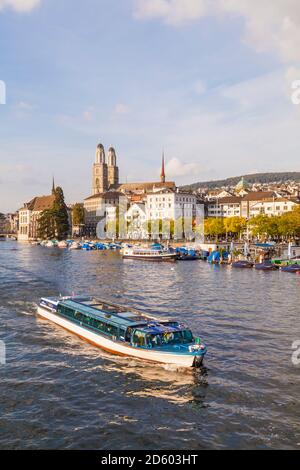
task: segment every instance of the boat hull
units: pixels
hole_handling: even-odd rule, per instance
[[[281,271],[284,272],[300,274],[300,264],[299,267],[289,267],[289,266],[281,268]]]
[[[39,316],[56,324],[62,327],[66,330],[75,334],[81,338],[98,347],[112,354],[127,357],[131,357],[142,360],[156,363],[176,365],[176,366],[189,368],[194,366],[195,360],[195,356],[191,355],[177,354],[172,353],[148,350],[144,350],[140,348],[135,348],[117,341],[114,341],[73,323],[42,307],[39,307],[37,312]],[[200,357],[197,365],[201,365],[204,356]]]
[[[130,255],[124,254],[123,257],[123,259],[130,259],[146,261],[163,262],[174,262],[177,260],[177,256],[172,254],[172,255],[153,256],[133,255],[134,254]]]
[[[251,269],[255,266],[251,263],[246,263],[234,262],[233,264],[232,262],[232,267],[236,268],[245,269]]]
[[[277,271],[277,269],[275,265],[268,265],[260,264],[256,264],[255,267],[256,270],[269,271]]]

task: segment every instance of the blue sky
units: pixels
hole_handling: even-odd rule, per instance
[[[80,201],[91,193],[91,170],[97,143],[102,142],[106,148],[114,144],[123,181],[151,180],[158,179],[162,148],[166,151],[168,177],[179,184],[258,171],[299,170],[299,130],[300,108],[291,103],[291,82],[300,78],[300,8],[296,0],[278,0],[271,13],[261,0],[214,0],[85,0],[0,0],[0,79],[6,83],[6,105],[0,105],[0,211],[13,211],[36,195],[46,194],[50,191],[52,174],[63,188],[68,202]]]

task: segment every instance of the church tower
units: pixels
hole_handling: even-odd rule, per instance
[[[109,148],[108,155],[108,183],[109,187],[114,187],[118,185],[119,183],[119,169],[117,165],[117,159],[115,150],[112,146]]]
[[[165,167],[165,158],[164,153],[163,151],[162,162],[162,166],[160,178],[161,178],[161,183],[165,183],[166,182]]]
[[[95,162],[93,168],[93,195],[106,192],[108,189],[108,167],[106,163],[105,156],[105,151],[103,145],[99,143],[96,150],[96,157]]]

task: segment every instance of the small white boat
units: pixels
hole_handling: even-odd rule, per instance
[[[57,245],[58,247],[59,248],[64,249],[68,248],[68,243],[65,241],[60,241],[60,243],[59,241]]]
[[[167,250],[166,251],[161,248],[158,249],[148,248],[132,247],[134,248],[127,248],[123,250],[123,259],[132,259],[148,261],[155,261],[159,262],[168,261],[173,262],[177,260],[177,253],[171,252]]]
[[[81,249],[81,245],[79,243],[75,242],[74,242],[70,245],[69,249],[72,250],[79,250]]]
[[[59,297],[57,298],[42,298],[38,307],[38,315],[58,325],[97,346],[113,354],[140,359],[156,363],[171,364],[182,367],[197,367],[201,366],[207,350],[200,338],[194,337],[190,329],[181,322],[164,319],[156,319],[134,309],[120,306],[94,297]]]

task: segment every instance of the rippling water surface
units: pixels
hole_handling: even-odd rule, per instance
[[[251,448],[300,448],[300,368],[291,364],[292,343],[300,338],[299,312],[300,290],[300,276],[277,272],[262,272],[210,266],[202,262],[184,262],[171,265],[122,260],[119,254],[111,252],[71,252],[19,244],[15,242],[0,242],[0,339],[6,342],[7,364],[0,366],[1,393],[0,400],[0,449],[166,449]],[[206,341],[209,350],[205,370],[188,372],[166,367],[149,365],[133,360],[110,356],[54,325],[37,318],[35,305],[41,296],[73,293],[93,294],[142,309],[151,314],[183,320]]]

